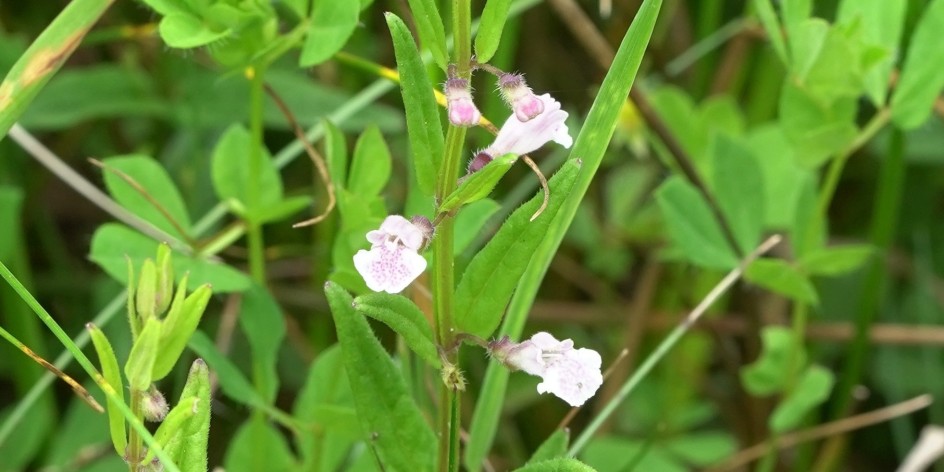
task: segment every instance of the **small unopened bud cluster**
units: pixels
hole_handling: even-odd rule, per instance
[[[152,422],[160,422],[164,420],[169,410],[168,404],[162,393],[153,385],[146,391],[141,398],[141,409],[144,414],[145,419]]]
[[[485,64],[479,64],[475,67],[497,75],[498,89],[502,97],[512,110],[519,121],[526,122],[538,116],[543,112],[544,104],[533,92],[526,82],[522,74],[507,73]],[[450,65],[447,71],[447,79],[444,85],[444,93],[446,98],[448,118],[453,125],[469,127],[477,125],[482,117],[473,101],[472,90],[469,79],[458,76],[456,65]]]

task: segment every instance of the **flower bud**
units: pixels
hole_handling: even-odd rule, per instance
[[[153,422],[160,422],[164,420],[169,410],[168,404],[163,394],[152,385],[144,394],[141,399],[141,409],[146,420]]]
[[[157,269],[153,260],[147,258],[144,263],[140,272],[137,289],[135,293],[136,297],[136,311],[142,321],[146,320],[156,315],[156,305],[155,301],[157,281]]]
[[[155,313],[159,316],[167,310],[171,302],[174,291],[174,276],[171,257],[171,248],[165,243],[158,245],[156,265]]]
[[[423,235],[423,243],[420,249],[427,247],[431,241],[435,232],[435,228],[432,223],[427,217],[420,215],[415,215],[409,220]]]
[[[468,174],[471,174],[480,170],[486,165],[493,160],[493,157],[486,152],[480,151],[473,158],[469,163],[467,170]]]
[[[499,78],[499,88],[503,98],[513,110],[516,117],[522,122],[526,122],[541,114],[544,110],[544,103],[535,95],[530,87],[528,87],[522,74],[503,73]]]
[[[477,125],[481,117],[481,114],[472,100],[471,87],[468,80],[457,77],[451,77],[446,82],[444,86],[444,91],[447,103],[447,112],[450,123],[456,126],[463,126],[468,127]]]

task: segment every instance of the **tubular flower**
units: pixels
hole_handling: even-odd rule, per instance
[[[444,93],[446,97],[447,105],[447,113],[449,120],[453,125],[460,126],[474,126],[478,124],[481,118],[481,114],[472,100],[471,88],[468,80],[458,77],[448,78],[444,86]]]
[[[371,290],[381,292],[398,293],[403,290],[425,270],[428,262],[418,253],[430,238],[432,225],[424,217],[414,217],[415,223],[399,215],[391,215],[384,220],[379,229],[368,232],[366,238],[372,245],[371,250],[359,250],[353,257],[355,267]]]
[[[522,122],[527,122],[541,114],[547,104],[538,98],[527,85],[522,74],[516,74],[506,73],[499,76],[499,89],[503,98],[511,107],[518,120]]]
[[[530,121],[521,122],[514,116],[509,117],[500,129],[494,142],[488,147],[477,154],[475,159],[479,161],[478,165],[472,167],[480,168],[496,157],[510,153],[518,155],[527,154],[536,150],[548,142],[553,141],[567,148],[571,146],[573,142],[565,122],[569,114],[561,109],[561,104],[554,99],[548,94],[544,94],[538,97],[544,104],[544,111]]]
[[[538,332],[529,340],[519,343],[513,343],[507,337],[488,343],[491,355],[513,370],[521,370],[533,375],[542,377],[543,381],[536,386],[539,393],[552,393],[574,407],[582,406],[587,400],[593,396],[602,384],[601,357],[596,351],[586,348],[574,349],[572,340],[568,339],[559,341],[547,332]]]

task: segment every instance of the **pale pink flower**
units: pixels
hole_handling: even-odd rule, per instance
[[[526,122],[536,117],[543,112],[545,105],[533,92],[531,88],[527,86],[523,76],[519,74],[506,73],[499,76],[499,89],[505,101],[509,104],[518,120],[522,122]]]
[[[367,232],[366,239],[373,244],[370,250],[359,250],[353,257],[355,267],[371,290],[379,292],[398,293],[402,291],[424,271],[427,265],[426,261],[419,253],[431,235],[431,225],[426,228],[419,219],[416,224],[399,215],[391,215],[386,218],[378,230]]]
[[[471,88],[468,80],[456,77],[447,80],[444,86],[444,93],[446,97],[447,105],[447,113],[449,120],[453,125],[460,126],[474,126],[478,124],[482,115],[472,100]]]
[[[596,351],[586,348],[574,349],[572,339],[559,341],[547,332],[538,332],[531,339],[520,343],[513,343],[507,337],[489,343],[489,350],[494,357],[510,368],[524,371],[532,375],[543,377],[543,381],[536,386],[539,393],[552,393],[575,407],[582,405],[593,396],[602,384],[602,375],[601,371],[602,359]]]
[[[568,149],[574,143],[565,123],[568,113],[560,109],[562,105],[548,94],[544,94],[539,97],[544,106],[544,111],[529,121],[525,122],[520,121],[514,116],[509,117],[501,128],[494,142],[482,152],[493,158],[509,153],[519,155],[527,154],[536,150],[548,142],[553,141]]]

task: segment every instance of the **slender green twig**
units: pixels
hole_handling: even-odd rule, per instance
[[[590,439],[616,409],[674,346],[691,328],[713,303],[737,281],[749,265],[757,258],[771,249],[783,239],[778,235],[774,235],[766,240],[751,253],[742,260],[738,267],[730,271],[686,317],[676,328],[671,331],[619,390],[574,442],[568,451],[568,455],[574,456],[584,448]]]

